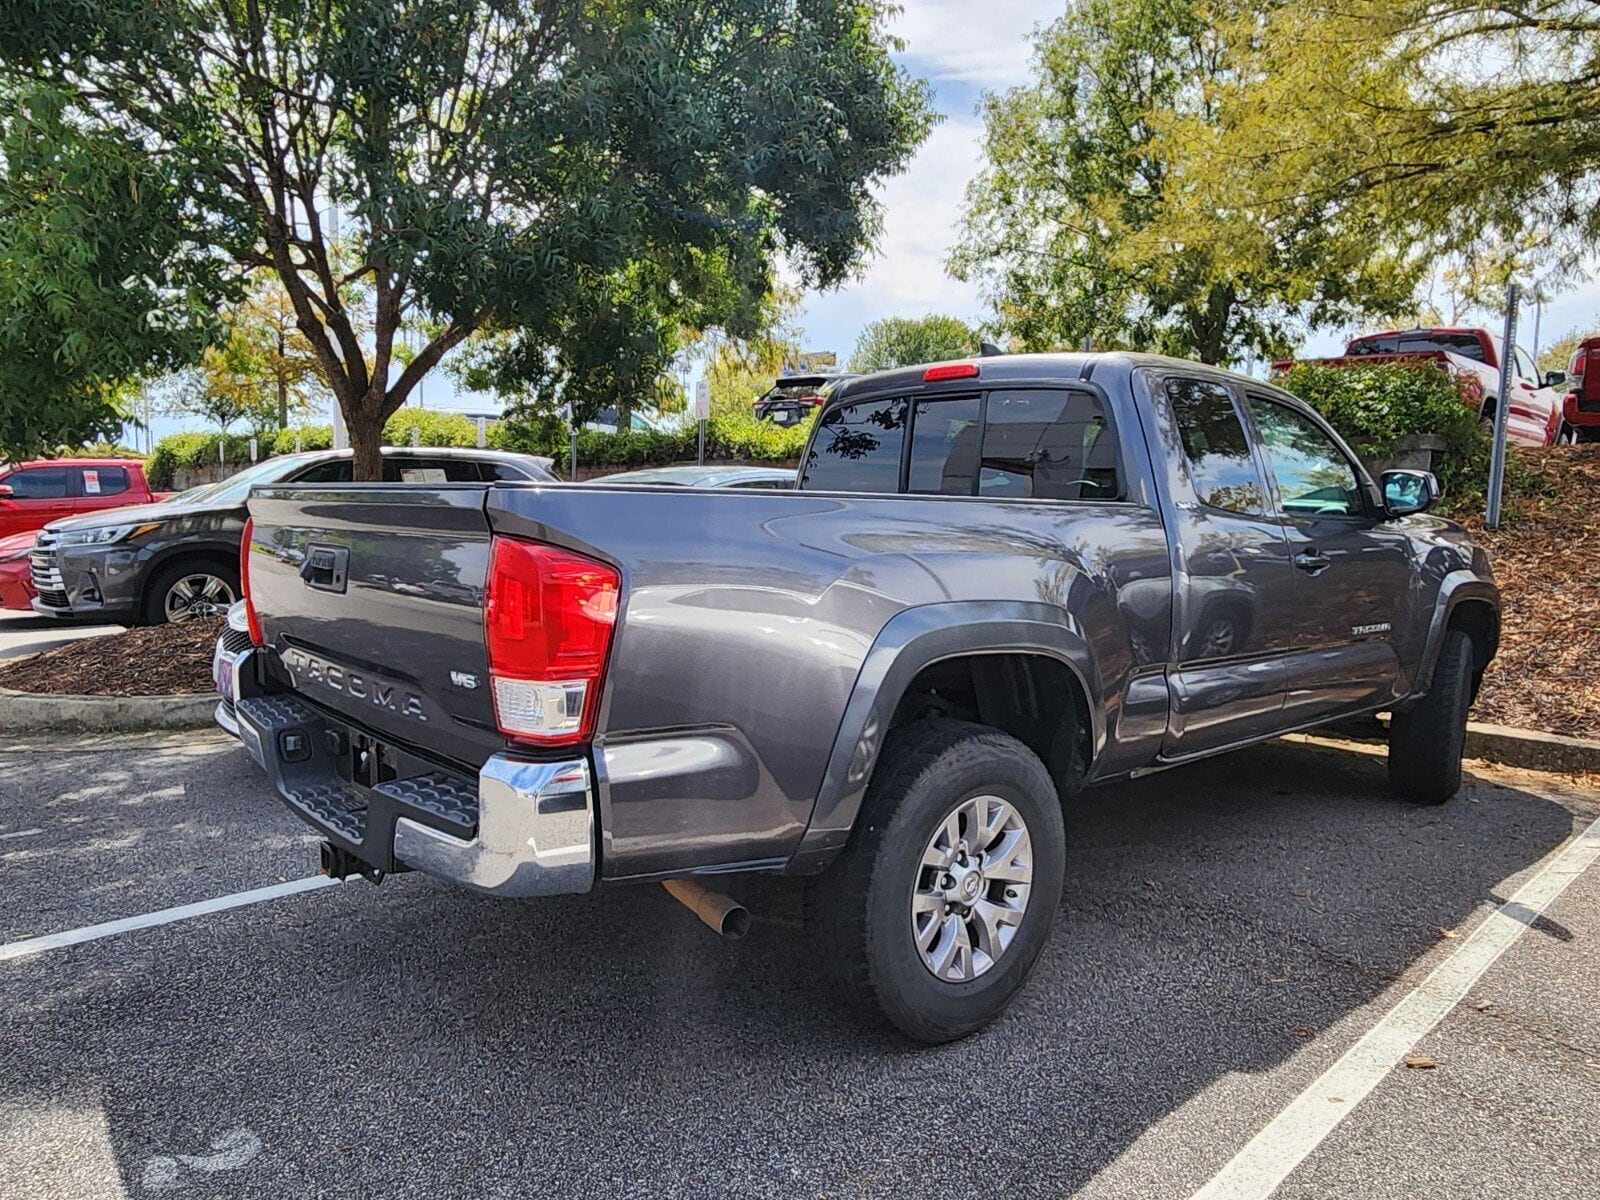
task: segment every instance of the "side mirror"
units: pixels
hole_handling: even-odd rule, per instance
[[[14,495],[14,488],[8,484],[0,484],[0,499],[11,499]]]
[[[1546,373],[1544,380],[1544,386],[1548,388],[1557,389],[1565,387],[1567,380],[1567,373],[1564,371],[1551,371]]]
[[[1385,511],[1391,518],[1424,512],[1441,496],[1442,490],[1436,478],[1431,472],[1412,470],[1390,470],[1382,475],[1381,482]]]

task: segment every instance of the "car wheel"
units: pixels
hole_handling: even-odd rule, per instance
[[[152,580],[146,595],[144,615],[145,623],[152,625],[223,616],[238,597],[239,585],[237,570],[203,560],[176,563],[160,571]]]
[[[1579,439],[1576,429],[1572,426],[1563,422],[1559,429],[1556,444],[1561,445],[1574,445],[1578,443]]]
[[[1021,741],[990,727],[954,721],[928,721],[906,727],[884,750],[849,844],[832,868],[808,883],[807,924],[819,962],[837,987],[862,1009],[875,1011],[906,1036],[922,1043],[943,1043],[971,1034],[997,1017],[1023,986],[1047,940],[1061,894],[1065,856],[1064,824],[1055,786],[1042,762]]]
[[[1398,796],[1420,804],[1442,804],[1460,789],[1467,717],[1473,696],[1474,647],[1469,636],[1461,630],[1449,630],[1427,693],[1411,707],[1392,716],[1389,735],[1388,770],[1391,788]]]

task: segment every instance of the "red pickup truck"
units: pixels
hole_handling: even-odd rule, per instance
[[[1573,355],[1564,385],[1567,389],[1564,410],[1564,419],[1576,432],[1579,441],[1600,441],[1600,335],[1583,340]]]
[[[98,458],[67,458],[0,465],[0,538],[36,530],[59,518],[163,499],[170,493],[153,493],[148,484],[142,462],[136,459]]]
[[[1472,327],[1438,327],[1378,332],[1351,340],[1343,357],[1301,360],[1322,365],[1353,367],[1395,361],[1435,360],[1464,384],[1469,402],[1486,422],[1493,419],[1499,402],[1502,350],[1500,337],[1487,329]],[[1564,416],[1564,392],[1539,372],[1534,359],[1522,346],[1514,346],[1507,428],[1510,443],[1539,447],[1576,439],[1577,423]],[[1298,364],[1294,360],[1275,363],[1274,370],[1280,373]],[[1600,406],[1591,419],[1600,426]]]

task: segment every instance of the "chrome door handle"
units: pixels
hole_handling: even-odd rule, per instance
[[[1313,549],[1295,555],[1293,561],[1295,566],[1313,575],[1317,574],[1331,565],[1331,559]]]

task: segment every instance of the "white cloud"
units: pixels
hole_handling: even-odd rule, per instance
[[[892,22],[891,31],[906,41],[906,56],[914,70],[935,79],[993,88],[1007,87],[1026,80],[1032,49],[1028,37],[1036,27],[1050,22],[1063,13],[1063,6],[1030,0],[991,0],[979,6],[968,0],[908,0],[902,13]]]

